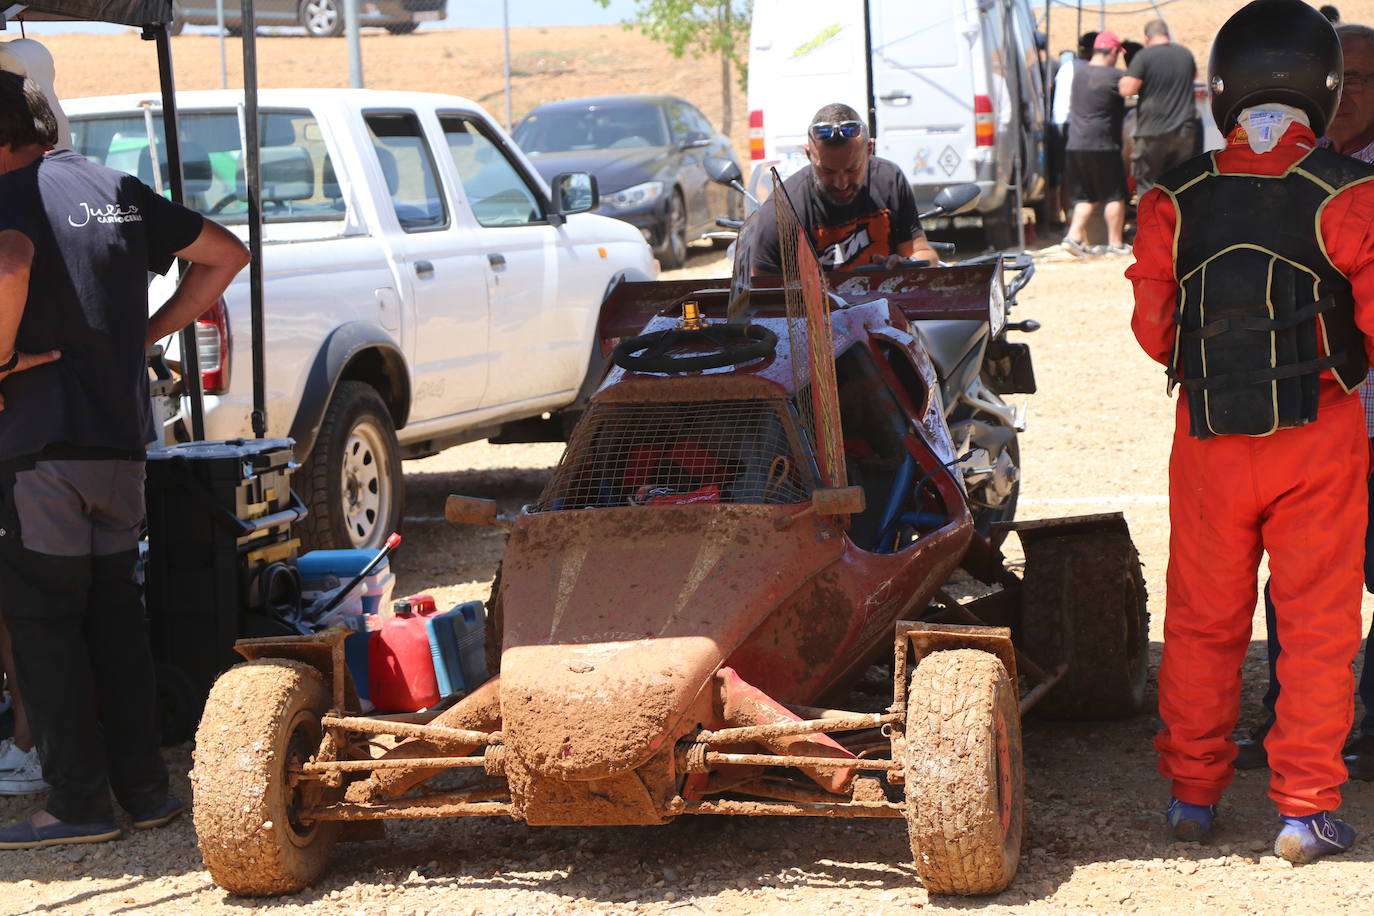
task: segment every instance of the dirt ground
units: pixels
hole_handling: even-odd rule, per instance
[[[119,842],[0,854],[1,913],[146,913],[215,916],[260,909],[283,913],[400,916],[527,913],[883,914],[911,910],[1005,914],[1374,914],[1374,841],[1363,837],[1350,854],[1296,869],[1270,853],[1277,822],[1265,792],[1267,771],[1240,773],[1228,794],[1213,844],[1202,846],[1169,842],[1160,813],[1168,794],[1149,744],[1158,720],[1148,715],[1107,725],[1026,721],[1027,827],[1020,872],[1008,891],[991,898],[963,900],[928,896],[915,878],[902,822],[701,817],[658,828],[533,828],[496,819],[392,822],[387,841],[339,846],[332,869],[314,889],[268,902],[231,897],[213,885],[201,866],[189,816],[160,831],[133,832]],[[1074,261],[1046,250],[1015,318],[1042,322],[1032,342],[1038,382],[1025,435],[1021,518],[1123,510],[1142,556],[1150,594],[1152,654],[1158,658],[1167,536],[1165,469],[1172,416],[1161,369],[1140,354],[1129,332],[1130,288],[1122,277],[1128,258]],[[559,446],[494,446],[479,442],[407,465],[406,541],[395,555],[399,594],[428,590],[443,603],[486,595],[503,542],[496,529],[463,529],[441,522],[443,499],[450,492],[495,498],[511,511],[534,498],[559,455]],[[714,116],[711,92],[689,90],[718,78],[710,64],[674,63],[640,38],[611,29],[519,30],[512,44],[522,68],[516,111],[549,97],[638,87],[693,95]],[[410,88],[414,71],[427,73],[426,87],[463,92],[499,111],[499,44],[495,32],[421,32],[411,38],[369,34],[363,42],[369,84]],[[47,38],[58,58],[59,88],[66,95],[149,89],[155,82],[150,49],[131,36]],[[261,42],[264,85],[341,85],[346,79],[343,43],[279,37]],[[1209,37],[1234,4],[1182,0],[1163,7],[1181,38],[1203,58]],[[185,35],[174,42],[182,88],[218,86],[216,39]],[[1255,723],[1264,680],[1261,612],[1246,665],[1241,728]],[[1344,814],[1359,829],[1374,831],[1374,784],[1355,782],[1346,791]],[[678,276],[718,277],[728,269],[723,258],[701,249]],[[188,799],[189,744],[168,749],[174,789]],[[34,798],[0,799],[0,822],[7,823],[32,811]],[[1348,18],[1374,21],[1374,2],[1340,4]],[[1139,25],[1121,25],[1109,23],[1124,35],[1139,34]],[[1075,15],[1055,6],[1058,28]]]

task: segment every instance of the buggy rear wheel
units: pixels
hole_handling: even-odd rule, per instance
[[[1035,713],[1049,717],[1087,720],[1123,718],[1139,713],[1145,701],[1148,657],[1148,626],[1147,597],[1138,554],[1128,533],[1099,530],[1032,540],[1022,537],[1026,558],[1022,597],[1022,632],[1019,644],[1030,658],[1045,670],[1066,662],[1069,668],[1062,679],[1034,706]]]
[[[204,863],[216,883],[229,892],[249,897],[295,893],[312,884],[325,871],[338,834],[337,822],[304,822],[298,814],[303,808],[333,800],[338,793],[313,780],[294,784],[289,772],[315,756],[322,737],[320,719],[329,707],[329,694],[321,673],[306,663],[281,659],[265,659],[238,665],[221,676],[212,688],[196,737],[195,764],[192,774],[194,822]]]
[[[970,895],[998,893],[1009,885],[1018,867],[1024,817],[1024,775],[1019,714],[1015,690],[1000,660],[990,653],[969,649],[934,652],[921,661],[911,679],[905,726],[904,773],[907,823],[916,871],[930,893]]]

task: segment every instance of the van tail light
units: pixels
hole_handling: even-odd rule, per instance
[[[761,160],[765,158],[763,123],[763,110],[750,110],[748,119],[749,131],[749,147],[751,160]]]
[[[994,145],[995,130],[992,104],[990,96],[977,94],[974,98],[975,146],[980,147],[989,147]]]
[[[228,315],[224,301],[221,297],[214,305],[198,318],[195,324],[195,337],[203,394],[215,395],[225,393],[229,387],[230,377],[230,329]]]

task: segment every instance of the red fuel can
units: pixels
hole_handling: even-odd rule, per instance
[[[434,705],[440,698],[426,624],[429,618],[436,614],[435,604],[429,595],[420,595],[394,602],[393,615],[383,622],[381,629],[371,634],[368,656],[370,699],[379,711],[415,711]]]

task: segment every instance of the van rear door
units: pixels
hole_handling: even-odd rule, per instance
[[[751,28],[748,97],[750,113],[751,159],[786,159],[804,157],[805,132],[815,111],[825,104],[838,102],[850,105],[866,120],[867,94],[863,0],[756,0]],[[754,140],[762,136],[762,146]]]
[[[877,126],[876,154],[896,162],[918,190],[918,197],[927,201],[938,187],[975,180],[975,95],[987,89],[976,86],[971,48],[976,45],[978,22],[965,20],[965,0],[923,0],[919,16],[913,16],[910,0],[870,0],[872,23],[872,63]],[[921,194],[922,185],[930,189]]]

